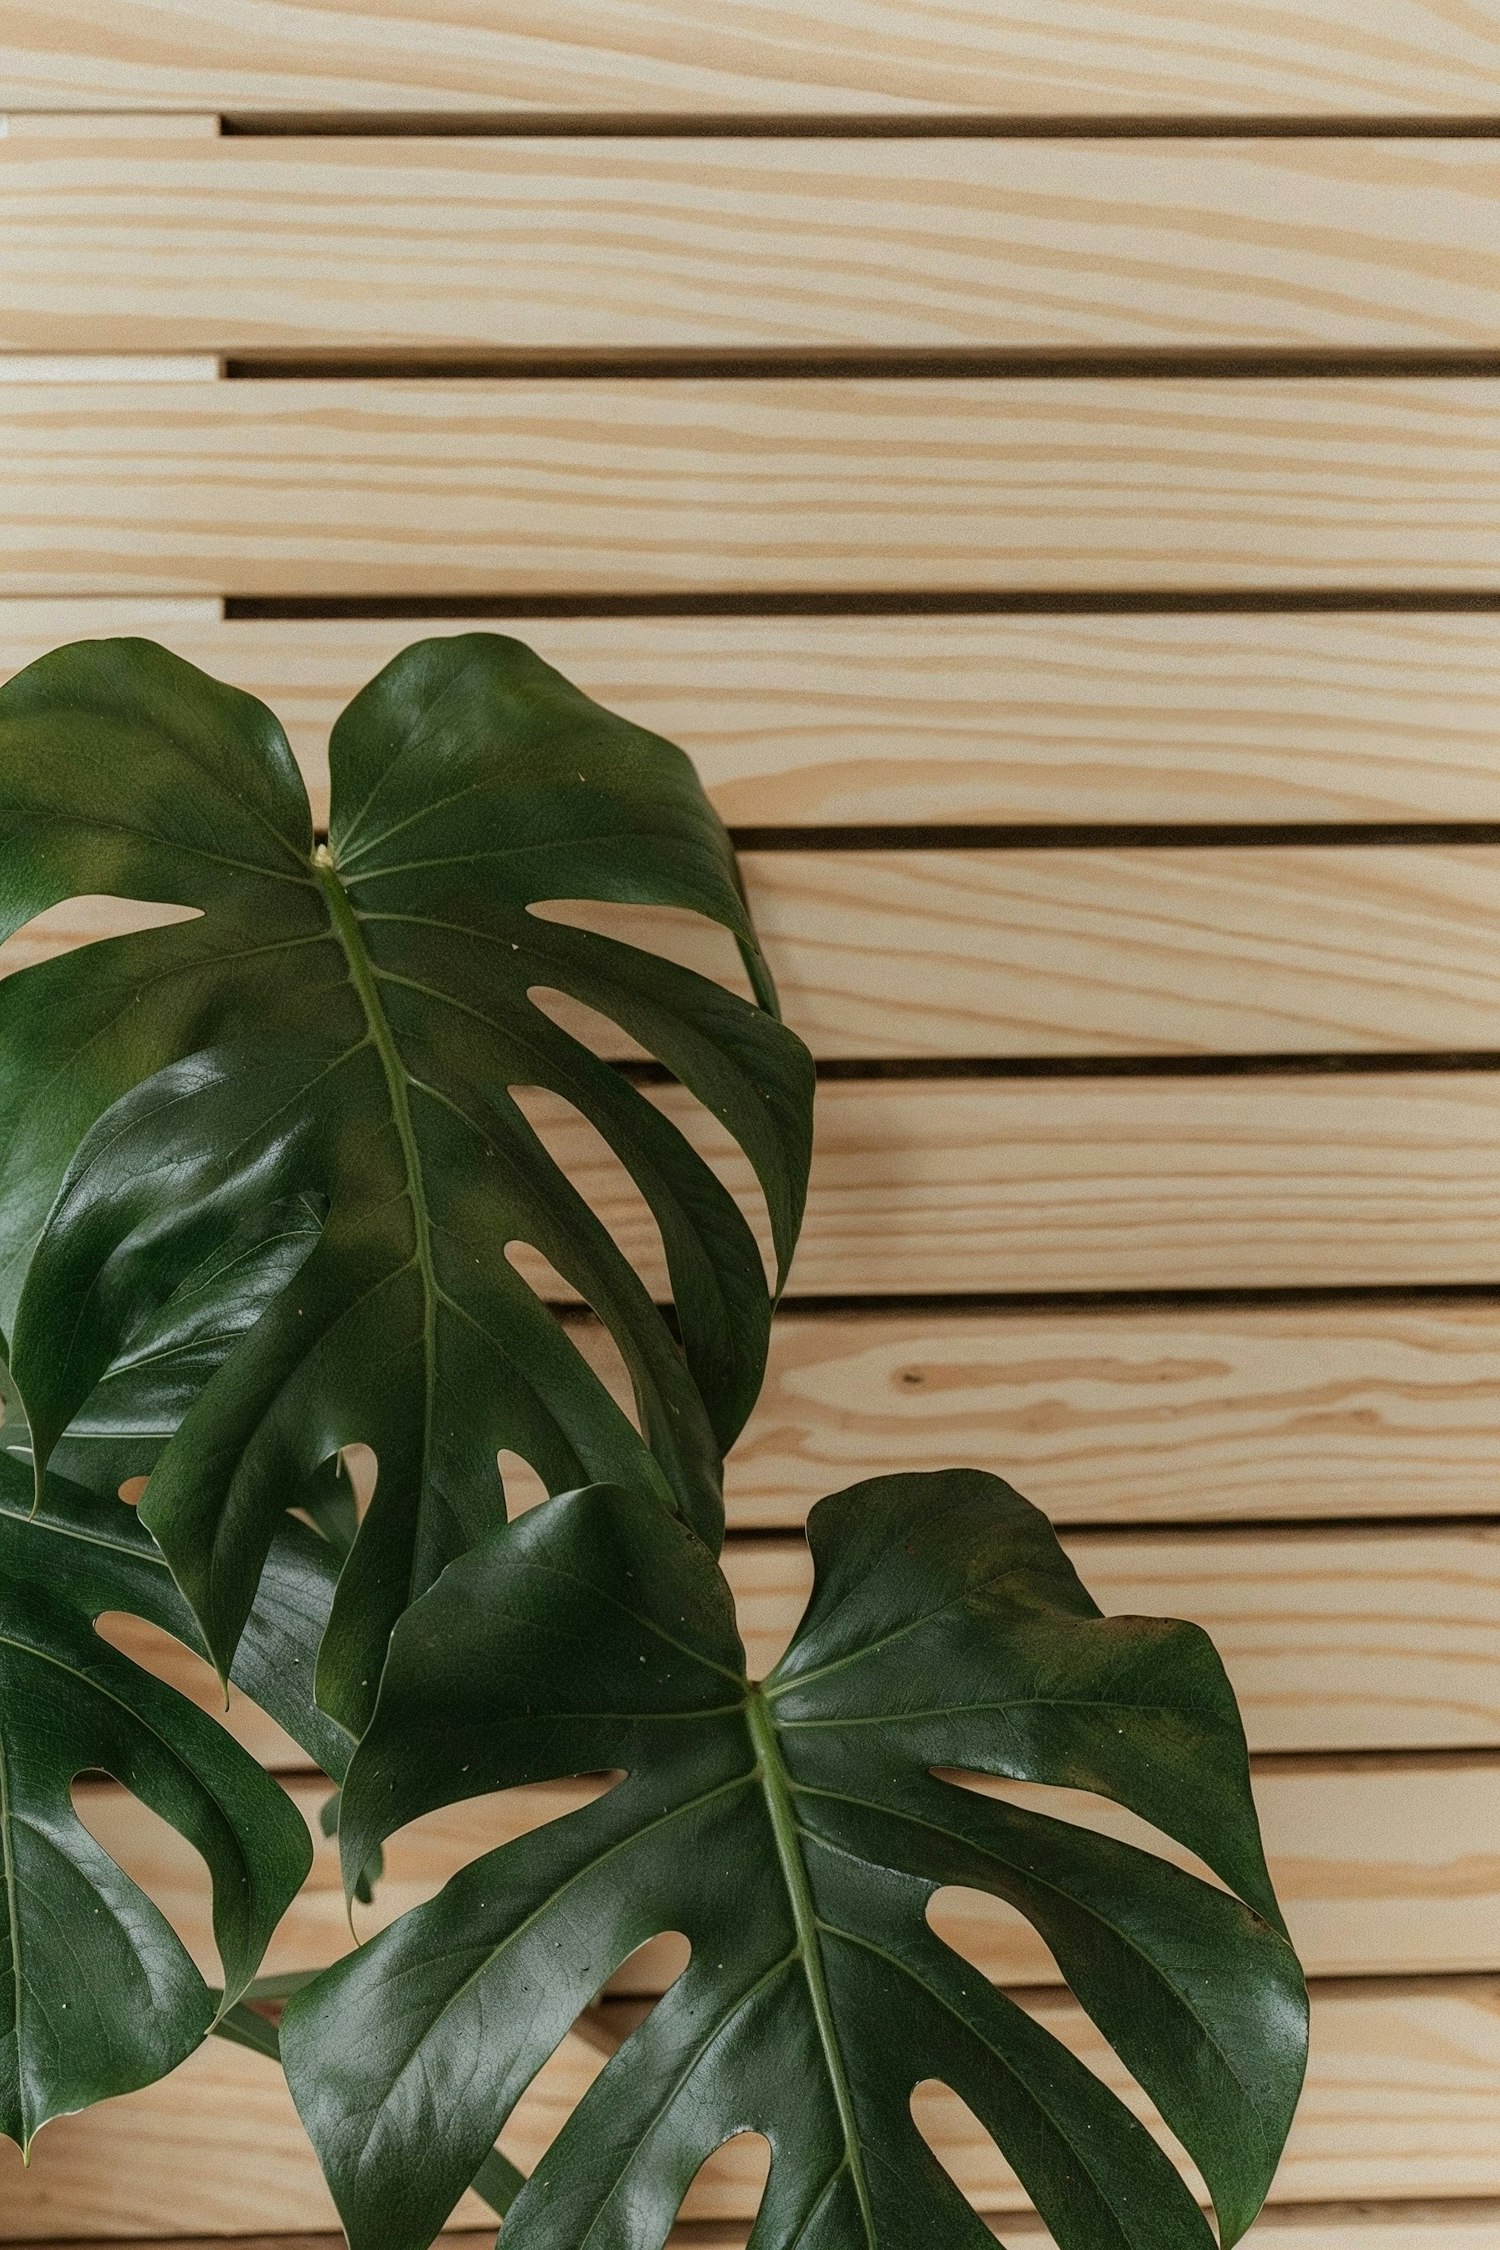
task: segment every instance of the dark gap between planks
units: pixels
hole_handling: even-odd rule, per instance
[[[363,138],[600,138],[893,140],[900,139],[1088,140],[1397,139],[1500,139],[1500,116],[1247,114],[1229,115],[1127,113],[1027,115],[996,113],[945,113],[910,115],[805,112],[700,114],[689,112],[476,111],[226,111],[219,120],[222,137]]]
[[[819,590],[615,594],[466,592],[381,595],[224,596],[224,616],[229,621],[301,621],[731,617],[994,616],[1326,614],[1500,614],[1500,588],[1461,589],[1383,588],[1098,590],[1093,588],[997,591],[983,588],[938,591],[909,588],[831,592]]]
[[[1493,378],[1500,375],[1500,352],[1494,349],[1182,348],[999,348],[781,347],[745,348],[647,346],[638,348],[474,349],[425,348],[231,353],[222,359],[223,377],[240,381],[329,380],[635,380],[970,379],[1202,380],[1206,379]]]
[[[819,1083],[1006,1080],[1233,1078],[1488,1073],[1500,1072],[1500,1050],[1400,1050],[1389,1052],[1010,1057],[822,1058],[816,1064]],[[620,1061],[613,1066],[631,1083],[642,1086],[678,1083],[673,1073],[662,1062]]]

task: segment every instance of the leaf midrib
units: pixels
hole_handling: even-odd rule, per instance
[[[789,1776],[781,1756],[774,1719],[762,1689],[753,1686],[745,1702],[746,1719],[798,1939],[798,1948],[826,2068],[844,2136],[845,2155],[870,2250],[876,2250],[877,2238],[858,2125],[836,2029],[821,1948],[820,1923],[800,1842]]]
[[[319,847],[312,866],[365,1017],[370,1041],[379,1058],[387,1086],[392,1116],[406,1176],[406,1197],[412,1213],[415,1244],[413,1262],[420,1277],[423,1294],[424,1401],[421,1452],[423,1485],[427,1483],[435,1412],[437,1307],[440,1293],[433,1258],[431,1232],[422,1161],[411,1110],[409,1078],[379,992],[373,968],[353,908],[326,847]]]

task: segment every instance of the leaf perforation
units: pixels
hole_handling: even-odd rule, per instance
[[[983,1858],[993,1856],[987,1848],[957,1828],[950,1829],[925,1814],[891,1802],[857,1796],[849,1792],[793,1781],[792,1786],[798,1799],[812,1797],[842,1803],[899,1824],[942,1837]],[[1264,2131],[1255,2112],[1250,2085],[1231,2054],[1188,1994],[1179,1991],[1173,1995],[1176,2003],[1191,2017],[1206,2041],[1245,2093],[1247,2110],[1263,2149],[1268,2151]],[[1110,1932],[1122,1948],[1136,1957],[1154,1978],[1158,1975],[1154,1964],[1129,1927],[1091,1903],[1086,1912]],[[1048,1892],[1064,1904],[1077,1906],[1074,1897],[1033,1865],[1024,1870],[1027,1886]],[[804,1823],[804,1832],[813,1837],[822,1849],[848,1857],[845,1848],[836,1837],[825,1836],[815,1827]],[[964,1956],[934,1932],[933,1937],[963,1969],[974,1969]],[[938,1789],[957,1787],[931,1776]],[[1007,1894],[997,1888],[992,1894],[1005,1899]],[[836,1931],[832,1934],[848,1937],[848,1932]],[[1018,1902],[1007,1900],[1024,1913]],[[945,1887],[936,1883],[934,1891]]]
[[[1041,2109],[1100,2194],[1101,2203],[1109,2209],[1108,2183],[1054,2110],[1037,2091],[1022,2080],[1013,2063],[986,2034],[981,2024],[956,2006],[949,1994],[920,1974],[910,1963],[864,1936],[828,1924],[830,1935],[881,1960],[883,1964],[917,1987],[953,2021],[982,2044],[1008,2079],[1024,2087],[1028,2097]],[[980,2008],[996,2011],[1010,2010],[1023,2017],[1070,2062],[1074,2060],[1059,2040],[973,1970],[984,1996]],[[1110,2088],[1100,2089],[1132,2129],[1150,2144],[1150,2136]],[[1119,2238],[1123,2246],[1128,2241],[1121,2230]],[[1204,2227],[1205,2247],[1210,2240]]]
[[[956,1473],[881,1480],[823,1503],[809,1525],[818,1581],[787,1667],[828,1653],[828,1619],[848,1600],[836,1632],[887,1642],[909,1595],[933,1633],[915,1677],[952,1681],[954,1726],[914,1739],[899,1708],[885,1714],[886,1743],[795,1733],[765,1690],[743,1681],[741,1709],[727,1725],[702,1664],[738,1653],[723,1581],[706,1552],[642,1495],[599,1487],[555,1499],[455,1563],[396,1632],[383,1697],[345,1785],[347,1865],[406,1817],[493,1787],[599,1766],[625,1769],[642,1789],[612,1797],[611,1840],[640,1820],[639,1858],[623,1850],[590,1891],[587,1926],[546,1910],[566,1847],[526,1837],[502,1848],[504,1880],[483,1861],[297,1997],[288,2070],[356,2250],[424,2250],[462,2190],[473,2150],[504,2121],[473,2069],[476,2038],[508,2100],[541,2067],[521,2025],[532,1980],[558,1961],[569,1997],[656,1929],[686,1932],[690,1967],[601,2073],[507,2223],[527,2250],[574,2250],[600,2238],[665,2241],[702,2151],[745,2129],[768,2135],[776,2155],[753,2239],[777,2250],[827,2236],[882,2250],[916,2240],[973,2241],[911,2116],[914,2085],[931,2077],[971,2102],[1066,2250],[1213,2250],[1213,2232],[1163,2143],[1079,2054],[931,1930],[925,1906],[948,1883],[991,1890],[1048,1933],[1086,2011],[1210,2186],[1226,2243],[1244,2233],[1267,2189],[1305,2059],[1305,1995],[1269,1893],[1231,1693],[1206,1641],[1092,1613],[1046,1521],[995,1478]],[[1044,1783],[1076,1771],[1181,1842],[1203,1824],[1203,1792],[1175,1808],[1163,1776],[1209,1772],[1222,1890],[1160,1855],[940,1780],[994,1739],[994,1708],[1038,1706],[1012,1778]],[[427,2045],[420,2104],[405,2084],[382,2103],[389,2059],[381,2053],[381,1959],[412,1974],[406,2005],[431,2017],[447,1995],[440,1963],[467,1929],[496,1961],[524,1915],[530,1940]],[[632,1706],[649,1625],[645,1608],[685,1644],[658,1659],[683,1728],[645,1721]],[[756,1788],[697,1817],[671,1802],[749,1744]],[[341,2143],[340,2103],[383,2113],[380,2145],[353,2157]],[[849,1701],[846,1675],[807,1702],[818,1717]],[[319,2088],[320,2053],[350,2078],[336,2100]],[[445,2157],[431,2121],[451,2109],[464,2124]],[[423,2175],[394,2215],[389,2190],[411,2162]],[[879,1671],[829,1724],[866,1711]],[[622,1580],[639,1590],[628,1615],[613,1599]],[[965,1587],[996,1587],[966,1611]],[[1189,1686],[1204,1710],[1183,1724]],[[1164,1701],[1141,1703],[1142,1676]]]
[[[665,2093],[648,2118],[642,2142],[670,2110],[682,2089],[721,2040],[727,2037],[738,2019],[771,1984],[791,1967],[798,1957],[794,1949],[766,1968],[735,2000],[734,2005],[712,2023],[700,2044],[693,2048],[675,2075],[668,2081]],[[613,2176],[608,2195],[599,2197],[599,2207],[577,2248],[584,2250],[606,2215],[613,2196],[628,2173],[638,2151],[632,2150],[621,2168]],[[731,2132],[725,2141],[736,2136]]]

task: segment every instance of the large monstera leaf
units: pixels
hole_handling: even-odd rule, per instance
[[[333,731],[330,843],[315,848],[308,802],[279,725],[261,705],[145,642],[84,643],[40,661],[0,691],[0,936],[69,895],[99,892],[197,909],[196,918],[103,944],[20,973],[0,986],[0,1325],[15,1306],[11,1358],[42,1468],[152,1305],[166,1304],[236,1230],[295,1203],[318,1214],[318,1240],[195,1396],[154,1470],[143,1510],[222,1670],[230,1663],[286,1499],[346,1444],[367,1442],[379,1456],[378,1485],[343,1574],[320,1659],[319,1697],[353,1731],[367,1718],[390,1629],[405,1603],[504,1516],[496,1454],[514,1449],[555,1489],[616,1477],[654,1490],[718,1538],[719,1457],[754,1401],[772,1303],[755,1238],[727,1192],[648,1096],[556,1023],[534,994],[560,994],[614,1020],[700,1099],[745,1150],[763,1187],[783,1268],[796,1236],[810,1143],[811,1062],[774,1016],[727,839],[681,752],[601,710],[513,640],[472,634],[417,644],[360,694]],[[560,1095],[595,1127],[635,1180],[662,1237],[681,1341],[527,1121],[514,1088]],[[697,911],[734,933],[765,1007],[635,947],[533,914],[534,905],[568,900],[648,903]],[[506,1254],[529,1243],[603,1318],[630,1370],[643,1439]]]
[[[482,1858],[295,1999],[282,2028],[287,2074],[357,2250],[416,2250],[430,2241],[527,2084],[582,2009],[635,1947],[669,1929],[690,1940],[690,1964],[599,2077],[505,2219],[506,2250],[660,2250],[695,2171],[719,2143],[742,2130],[767,2135],[773,2159],[752,2250],[977,2250],[992,2239],[918,2135],[908,2105],[918,2082],[943,2081],[983,2120],[1065,2250],[1211,2250],[1210,2228],[1158,2142],[1063,2044],[937,1939],[925,1909],[943,1884],[993,1892],[1033,1921],[1084,2006],[1202,2170],[1226,2245],[1245,2232],[1269,2186],[1301,2083],[1306,1995],[1264,1869],[1237,1710],[1211,1643],[1187,1624],[1100,1616],[1040,1515],[995,1478],[955,1472],[876,1481],[823,1502],[810,1521],[817,1587],[792,1649],[766,1684],[748,1685],[727,1587],[703,1545],[648,1498],[596,1487],[553,1502],[453,1565],[398,1626],[375,1717],[345,1782],[343,1851],[351,1872],[403,1821],[481,1791],[612,1769],[625,1778],[587,1807]],[[941,1778],[945,1768],[1101,1792],[1188,1847],[1228,1889],[1143,1850]]]
[[[129,1507],[49,1476],[36,1505],[30,1462],[0,1451],[0,2131],[26,2146],[47,2120],[150,2082],[178,2064],[252,1979],[270,1936],[306,1874],[312,1853],[304,1822],[281,1790],[213,1719],[114,1649],[93,1628],[100,1614],[122,1611],[148,1620],[202,1652],[192,1621],[159,1552]],[[313,1658],[334,1585],[330,1550],[307,1528],[288,1521],[277,1535],[235,1678],[336,1777],[347,1760],[348,1742],[312,1703]],[[182,1834],[208,1865],[225,1992],[213,1994],[160,1912],[89,1834],[72,1806],[72,1782],[95,1770],[110,1775]]]

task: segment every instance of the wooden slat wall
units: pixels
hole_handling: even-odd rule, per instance
[[[11,349],[278,352],[364,349],[525,351],[790,348],[1487,348],[1500,314],[1500,247],[1493,224],[1500,160],[1487,142],[861,140],[236,139],[55,134],[39,119],[0,148],[0,346]]]
[[[323,822],[330,720],[369,674],[423,632],[515,630],[597,695],[688,746],[743,846],[751,894],[794,1021],[825,1065],[811,1211],[762,1401],[729,1468],[730,1572],[753,1665],[775,1660],[807,1584],[799,1526],[820,1493],[871,1473],[976,1460],[1044,1503],[1106,1608],[1192,1615],[1215,1633],[1243,1701],[1270,1855],[1317,1992],[1310,2090],[1258,2241],[1278,2250],[1500,2250],[1500,253],[1500,0],[1179,0],[1047,0],[517,0],[193,1],[14,0],[0,17],[0,674],[70,637],[141,631],[264,696],[283,714]],[[48,2130],[27,2175],[0,2152],[0,2240],[320,2250],[333,2214],[282,2087],[259,2059],[212,2045],[165,2085]],[[567,1784],[438,1816],[394,1841],[376,1920],[425,1897],[463,1857],[577,1801]],[[202,1873],[178,1840],[111,1785],[88,1784],[79,1808],[211,1962]],[[673,1966],[669,1943],[632,1960],[512,2128],[528,2162]],[[956,1893],[941,1906],[955,1940],[1109,2070],[1025,1927]],[[930,2101],[926,2128],[1008,2241],[1048,2250],[1008,2174],[952,2105]],[[762,2160],[735,2146],[694,2187],[681,2249],[742,2250]],[[632,1192],[570,1113],[535,1111],[659,1288],[659,1245]],[[150,904],[92,899],[62,906],[0,950],[0,974],[154,917]],[[275,1947],[279,1967],[329,1958],[348,1943],[326,1846]],[[324,1788],[279,1731],[239,1702],[227,1721],[313,1817]],[[107,1633],[212,1709],[205,1669],[161,1635],[117,1619]],[[701,967],[726,966],[710,933],[663,920],[649,934]],[[717,1158],[725,1153],[668,1091],[651,1090]],[[612,1352],[583,1319],[577,1336],[616,1383]]]
[[[1366,614],[1346,607],[1329,614],[967,615],[443,618],[428,630],[512,629],[601,699],[674,739],[687,740],[724,818],[755,829],[954,824],[992,825],[1500,821],[1500,615]],[[320,820],[327,820],[327,732],[355,691],[422,629],[420,620],[341,618],[335,634],[324,620],[221,618],[216,600],[47,599],[0,598],[0,669],[11,671],[67,639],[141,631],[268,699],[287,725]]]
[[[743,866],[758,928],[776,967],[786,1017],[820,1059],[860,1060],[1446,1050],[1487,1046],[1500,1023],[1500,960],[1489,947],[1500,911],[1500,845],[1407,849],[1342,847],[747,852]],[[688,917],[603,909],[567,915],[655,948],[728,983],[744,982],[731,938]],[[0,972],[125,926],[120,910],[70,903],[39,919],[0,954]],[[622,1033],[605,1050],[635,1052]]]
[[[18,108],[205,108],[335,115],[373,111],[780,117],[790,115],[1214,118],[1272,114],[1333,118],[1489,117],[1500,104],[1500,33],[1487,6],[1443,0],[1314,0],[1291,16],[1276,0],[1191,0],[1144,10],[1129,0],[944,0],[677,0],[668,8],[636,0],[520,0],[500,13],[478,0],[350,0],[335,10],[293,0],[268,10],[251,0],[158,0],[126,13],[106,0],[70,0],[61,26],[51,0],[10,0],[0,41],[0,83]]]
[[[695,377],[422,381],[379,377],[212,382],[97,380],[0,383],[0,455],[7,461],[7,537],[0,555],[0,592],[320,597],[882,595],[902,585],[948,596],[1249,589],[1500,592],[1500,377],[1256,379],[1196,375],[1142,379],[1002,377]]]

